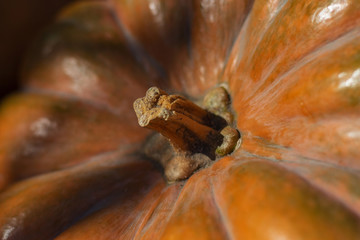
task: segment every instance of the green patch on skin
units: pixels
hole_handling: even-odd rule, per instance
[[[327,170],[323,172],[320,176],[325,182],[335,185],[339,183],[344,184],[347,189],[348,192],[356,198],[360,198],[360,184],[359,186],[360,178],[355,174],[341,169],[335,168],[327,169]]]
[[[239,146],[240,134],[237,130],[229,126],[227,126],[220,132],[223,137],[223,141],[221,145],[217,147],[216,151],[216,155],[219,157],[221,157],[227,155],[231,153]]]
[[[352,87],[342,91],[341,92],[344,97],[346,97],[347,100],[349,104],[353,107],[355,107],[359,105],[360,103],[360,78],[359,81],[359,86],[357,87]]]

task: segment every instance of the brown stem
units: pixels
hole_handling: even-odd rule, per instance
[[[199,153],[206,154],[210,159],[215,159],[215,150],[223,142],[223,135],[219,132],[217,128],[221,128],[221,123],[216,116],[205,110],[188,100],[178,95],[169,95],[165,92],[155,87],[151,87],[147,92],[145,97],[138,99],[134,102],[134,108],[138,119],[139,125],[159,132],[169,140],[177,151],[190,154]],[[219,123],[214,125],[214,121]]]

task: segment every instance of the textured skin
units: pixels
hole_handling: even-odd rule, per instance
[[[23,91],[5,101],[0,110],[0,230],[2,239],[230,239],[360,239],[360,44],[360,2],[356,0],[212,0],[131,0],[111,0],[107,1],[84,1],[66,9],[59,15],[56,23],[39,40],[26,59],[23,74]],[[131,104],[151,86],[156,85],[170,92],[180,92],[196,98],[223,81],[228,84],[237,118],[237,126],[243,137],[240,149],[190,177],[187,181],[166,185],[159,172],[139,150],[149,131],[139,128]]]

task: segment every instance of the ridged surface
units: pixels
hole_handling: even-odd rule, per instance
[[[356,0],[253,0],[184,0],[134,0],[130,1],[110,0],[106,1],[83,1],[64,10],[53,25],[35,44],[25,62],[23,74],[24,91],[13,96],[3,103],[0,112],[0,231],[2,239],[270,239],[360,239],[360,233],[360,114],[360,2]],[[196,173],[186,181],[167,186],[160,174],[138,150],[149,132],[138,127],[135,114],[132,110],[132,102],[144,94],[147,88],[156,85],[171,92],[179,92],[197,99],[215,84],[228,83],[237,117],[237,125],[242,134],[242,146],[237,152]]]

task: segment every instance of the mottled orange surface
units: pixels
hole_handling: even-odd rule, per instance
[[[95,1],[81,2],[64,10],[31,51],[25,62],[23,74],[23,90],[5,101],[0,110],[0,235],[4,239],[246,239],[252,240],[263,239],[360,239],[360,2],[356,0],[193,0],[119,0]],[[150,132],[138,127],[131,102],[144,95],[147,88],[155,85],[170,92],[179,92],[194,98],[202,97],[209,88],[221,83],[228,84],[238,128],[242,134],[242,145],[236,152],[197,172],[186,181],[167,185],[156,167],[140,152],[141,144]]]

